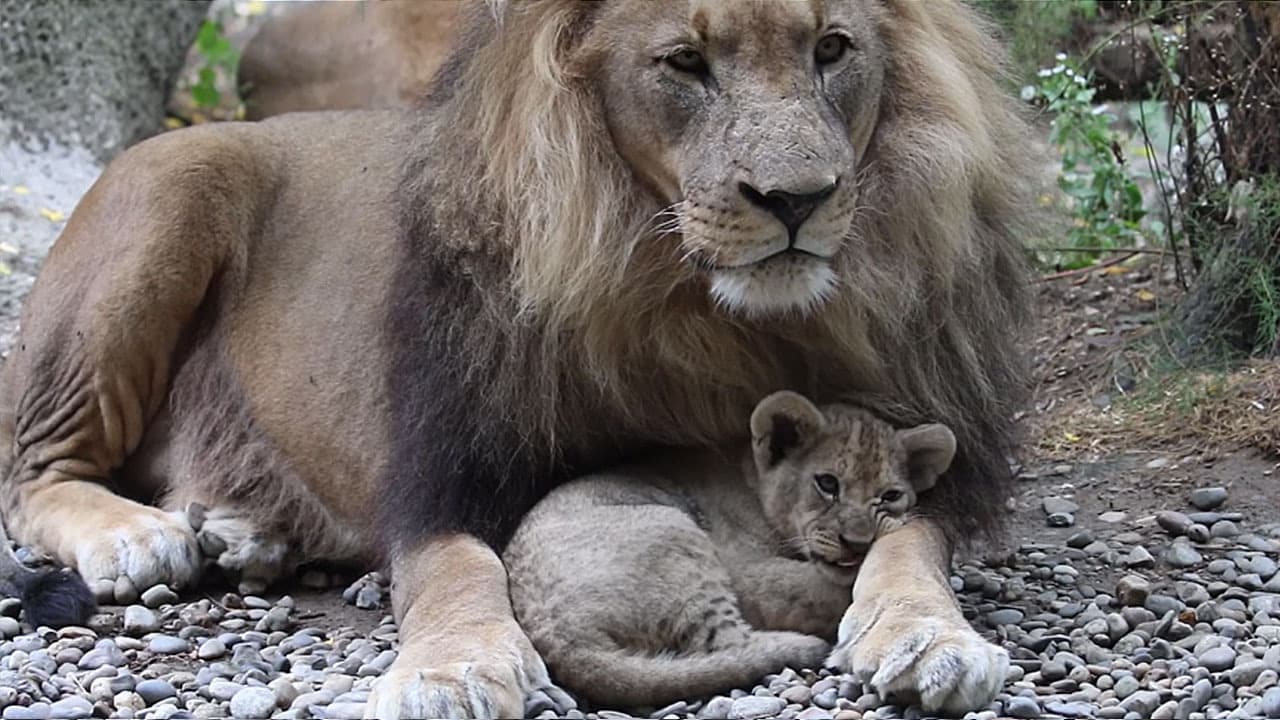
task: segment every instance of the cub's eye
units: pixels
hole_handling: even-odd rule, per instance
[[[844,56],[850,45],[847,37],[837,33],[831,33],[820,39],[814,50],[814,60],[820,66],[833,64],[838,61]]]
[[[815,486],[821,494],[834,498],[839,494],[839,481],[834,475],[822,473],[824,474],[819,474],[814,477]]]
[[[882,500],[887,503],[892,503],[900,500],[903,496],[903,491],[895,489],[891,489],[884,492],[881,496]]]
[[[698,76],[709,74],[709,68],[703,55],[699,52],[691,48],[682,48],[662,58],[671,67],[682,72]]]

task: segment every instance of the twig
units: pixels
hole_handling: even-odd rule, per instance
[[[1137,252],[1129,252],[1090,266],[1060,272],[1042,276],[1036,282],[1047,282],[1080,275],[1096,270],[1116,265],[1137,255]]]
[[[1077,247],[1035,247],[1031,250],[1046,252],[1072,252],[1087,253],[1091,252],[1104,253],[1120,253],[1165,255],[1174,253],[1168,250],[1157,248],[1119,247],[1099,247],[1079,246]]]

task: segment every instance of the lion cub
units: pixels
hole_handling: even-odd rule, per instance
[[[593,703],[631,707],[654,706],[747,684],[784,667],[820,667],[847,605],[858,566],[875,536],[901,525],[920,491],[931,487],[952,461],[956,444],[950,429],[936,424],[898,431],[864,410],[842,404],[818,407],[794,392],[779,392],[761,400],[750,418],[751,443],[724,452],[691,450],[665,453],[660,459],[578,479],[555,490],[529,513],[504,554],[516,616],[558,681]]]

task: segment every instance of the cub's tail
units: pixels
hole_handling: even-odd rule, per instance
[[[595,704],[634,708],[663,706],[681,699],[711,695],[755,682],[766,675],[790,666],[794,669],[821,667],[830,650],[830,645],[820,638],[797,632],[751,632],[746,643],[711,651],[679,654],[648,654],[619,647],[568,646],[544,655],[554,677],[569,690]]]
[[[0,522],[0,596],[20,598],[27,622],[34,627],[45,626],[56,628],[72,625],[83,625],[96,609],[96,602],[93,594],[79,574],[68,568],[33,569],[24,565],[13,552],[6,532]]]

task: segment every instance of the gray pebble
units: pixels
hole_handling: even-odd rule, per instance
[[[56,701],[51,705],[49,717],[55,720],[77,720],[91,717],[93,713],[93,704],[80,696],[70,696]]]
[[[707,702],[697,714],[698,720],[728,720],[731,711],[734,703],[733,699],[723,696],[716,696]]]
[[[1160,704],[1160,696],[1158,692],[1141,690],[1134,693],[1128,697],[1121,703],[1121,707],[1130,712],[1136,712],[1141,718],[1149,718],[1151,715]]]
[[[1215,510],[1225,502],[1227,498],[1227,492],[1225,488],[1221,487],[1209,487],[1195,489],[1190,493],[1189,500],[1192,506],[1202,511],[1208,511]]]
[[[185,640],[176,637],[165,635],[158,635],[151,638],[148,644],[148,650],[153,653],[160,655],[176,654],[188,652],[190,649],[190,644]]]
[[[227,648],[224,642],[218,638],[212,638],[203,642],[198,648],[197,655],[200,659],[207,660],[220,658],[226,654]]]
[[[1061,513],[1070,514],[1075,514],[1079,509],[1079,505],[1070,499],[1058,496],[1051,496],[1043,499],[1042,503],[1042,507],[1046,515],[1052,515]]]
[[[6,616],[0,616],[0,639],[11,638],[21,634],[21,627],[18,621],[12,617]]]
[[[1184,535],[1193,524],[1191,520],[1186,514],[1175,511],[1163,511],[1156,514],[1156,520],[1159,526],[1171,535],[1178,536]]]
[[[106,665],[117,667],[124,667],[127,663],[127,658],[115,643],[108,639],[104,639],[97,642],[92,650],[85,653],[77,664],[80,670],[95,670]]]
[[[1280,687],[1274,687],[1267,690],[1262,697],[1261,712],[1268,718],[1280,718]]]
[[[167,604],[172,604],[178,602],[178,595],[172,590],[164,584],[159,584],[149,588],[142,593],[141,598],[142,604],[148,608],[158,608],[162,605]]]
[[[777,716],[787,704],[778,697],[750,695],[733,700],[728,716],[729,720],[758,720]]]
[[[1211,671],[1216,672],[1224,671],[1229,668],[1234,664],[1236,657],[1236,652],[1229,647],[1223,646],[1208,649],[1199,655],[1199,659],[1200,665]]]
[[[169,682],[158,679],[152,679],[142,681],[137,683],[133,691],[143,699],[148,705],[152,705],[163,699],[177,697],[177,692]]]
[[[1232,685],[1238,688],[1252,685],[1258,678],[1266,668],[1266,664],[1262,661],[1258,660],[1246,661],[1238,663],[1227,671],[1227,676]]]
[[[1006,703],[1004,709],[1006,714],[1014,718],[1025,719],[1030,719],[1039,718],[1041,714],[1041,710],[1039,705],[1035,699],[1023,696],[1015,696]]]
[[[1236,523],[1230,520],[1222,520],[1210,526],[1210,536],[1216,538],[1229,538],[1234,537],[1240,534],[1239,528]]]
[[[1131,550],[1124,560],[1125,565],[1132,567],[1149,567],[1154,565],[1154,558],[1145,547],[1138,545]]]
[[[993,627],[1004,625],[1015,625],[1021,622],[1024,617],[1023,611],[1015,608],[1002,608],[988,613],[986,617],[988,623]]]
[[[1140,684],[1138,680],[1131,675],[1124,675],[1115,681],[1113,691],[1116,697],[1123,700],[1136,692],[1140,689]]]
[[[1189,543],[1175,540],[1169,547],[1164,554],[1164,560],[1171,565],[1179,568],[1192,566],[1201,563],[1203,559],[1202,555],[1192,547]]]
[[[45,702],[36,702],[28,706],[12,705],[5,708],[1,717],[5,720],[48,720],[51,712],[51,706]]]
[[[366,703],[357,703],[345,702],[343,703],[333,703],[327,706],[324,711],[324,717],[328,720],[359,720],[363,719]]]
[[[150,609],[141,605],[130,605],[124,611],[124,634],[137,637],[156,631],[160,628],[160,622],[156,614]]]
[[[236,718],[248,718],[252,720],[261,720],[271,717],[276,708],[276,695],[270,689],[263,687],[246,687],[235,694],[230,703],[231,715]]]
[[[1049,515],[1047,519],[1047,524],[1051,527],[1061,528],[1072,527],[1075,522],[1074,514],[1066,512],[1057,512]]]

